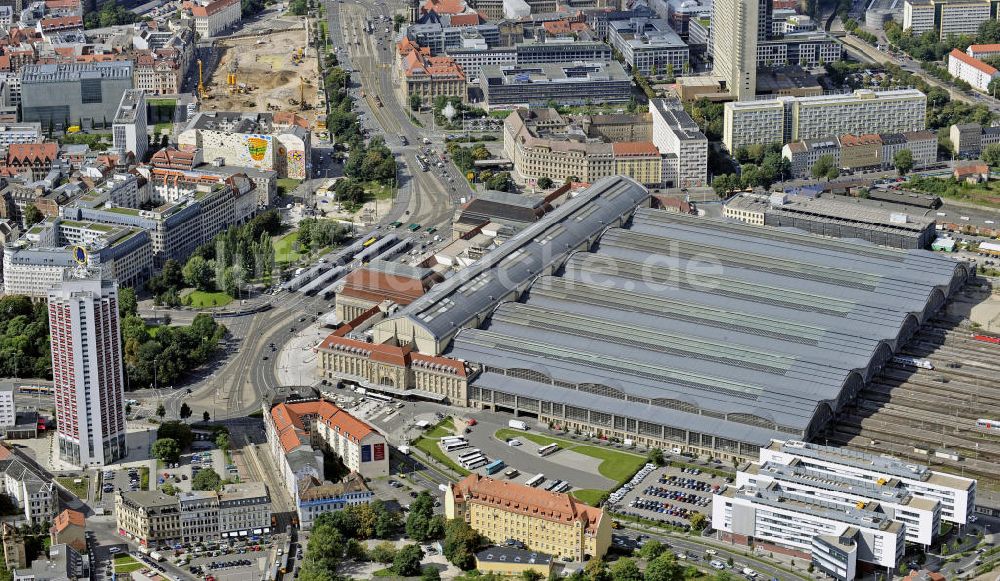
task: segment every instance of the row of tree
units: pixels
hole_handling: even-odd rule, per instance
[[[128,389],[139,389],[149,387],[174,385],[193,370],[208,361],[217,351],[219,343],[227,331],[225,327],[215,322],[211,316],[199,313],[189,326],[161,326],[155,328],[155,334],[134,311],[124,316],[121,323],[124,352],[124,362]]]
[[[51,379],[51,358],[47,306],[45,302],[33,302],[26,296],[13,295],[0,298],[0,373],[4,377],[33,377]]]

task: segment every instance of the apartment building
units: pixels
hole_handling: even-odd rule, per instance
[[[785,143],[834,135],[920,131],[926,129],[926,96],[917,89],[901,89],[880,92],[859,90],[846,94],[800,97],[784,96],[773,99],[748,102],[731,102],[725,104],[724,115],[723,142],[730,151],[742,146],[753,144]]]
[[[840,168],[840,143],[836,137],[831,137],[803,140],[785,144],[782,149],[782,156],[790,161],[792,176],[799,179],[805,179],[811,177],[811,169],[819,158],[827,155],[832,157],[836,167]]]
[[[449,519],[462,519],[478,532],[496,544],[503,544],[509,539],[520,541],[529,550],[547,554],[557,558],[568,558],[575,561],[603,558],[611,544],[611,520],[601,509],[588,506],[575,500],[567,494],[550,492],[509,481],[496,480],[473,473],[449,487],[445,494],[445,516]]]
[[[948,57],[948,72],[953,76],[967,82],[975,89],[982,92],[988,92],[989,84],[995,79],[1000,78],[1000,72],[995,68],[978,59],[973,57],[958,49],[953,49]]]
[[[518,178],[531,181],[547,177],[557,182],[572,178],[579,181],[592,182],[603,177],[615,175],[626,175],[649,185],[660,185],[663,180],[663,157],[651,141],[611,141],[598,135],[593,123],[585,130],[583,125],[587,118],[562,117],[553,109],[531,110],[517,109],[504,120],[504,153],[513,163]]]
[[[43,137],[41,125],[39,122],[29,123],[20,123],[0,124],[0,146],[8,146],[16,143],[27,144],[36,143],[41,142]]]
[[[464,72],[469,82],[474,83],[479,79],[483,68],[489,66],[498,66],[502,67],[515,65],[517,61],[517,54],[515,49],[511,47],[491,48],[482,49],[461,47],[447,51],[447,56],[454,60],[455,64]]]
[[[178,542],[202,542],[271,533],[271,503],[266,484],[259,482],[227,484],[219,491],[203,491],[181,492],[176,496],[169,496],[157,491],[117,492],[115,498],[115,516],[119,533],[142,546],[150,548]]]
[[[284,113],[267,113],[216,111],[204,111],[196,114],[179,134],[177,140],[179,150],[190,153],[200,150],[201,159],[211,162],[221,159],[222,165],[276,171],[279,178],[305,179],[311,177],[311,135],[308,122],[300,116]]]
[[[910,30],[915,36],[932,30],[942,39],[952,35],[975,35],[980,25],[996,15],[996,0],[905,0],[903,8],[903,30]]]
[[[451,50],[463,48],[472,42],[480,41],[488,47],[497,47],[501,44],[499,27],[495,24],[456,25],[452,26],[450,22],[450,17],[442,17],[440,22],[430,23],[412,24],[406,28],[405,37],[414,43],[429,50],[431,55],[436,56]]]
[[[707,138],[690,116],[684,111],[680,103],[663,99],[650,100],[649,108],[652,118],[652,141],[660,153],[664,155],[667,167],[664,171],[666,176],[676,176],[663,178],[664,184],[671,187],[685,187],[707,185],[708,142]]]
[[[991,57],[1000,56],[1000,44],[976,44],[968,46],[966,52],[969,56],[978,59],[983,59]]]
[[[840,167],[853,172],[877,169],[883,167],[883,142],[879,134],[852,135],[846,134],[839,137],[841,151],[840,160]]]
[[[294,501],[300,525],[307,529],[316,516],[330,510],[337,510],[352,502],[366,502],[371,499],[371,491],[351,485],[329,487],[316,492],[316,488],[326,484],[337,485],[324,480],[323,450],[335,453],[348,469],[364,478],[383,477],[389,475],[389,446],[385,437],[370,426],[326,400],[307,399],[282,402],[271,407],[265,404],[264,414],[266,431],[271,453],[282,474],[281,484]]]
[[[608,41],[622,56],[630,70],[645,75],[656,74],[672,74],[679,75],[687,72],[690,58],[688,46],[681,39],[666,20],[641,18],[633,18],[628,20],[610,21],[608,27]]]
[[[984,148],[995,143],[1000,143],[1000,127],[986,127],[973,123],[953,124],[949,129],[949,136],[957,156],[965,158],[970,157],[974,158],[979,156]]]
[[[515,45],[516,63],[520,65],[559,62],[572,62],[576,61],[589,62],[609,63],[612,59],[612,50],[610,46],[602,42],[567,39],[547,39],[543,41],[526,41]]]
[[[582,105],[588,103],[627,103],[631,97],[632,80],[619,62],[601,63],[568,62],[530,65],[484,66],[479,78],[485,100],[490,108],[518,106],[539,106],[552,102],[561,105]]]
[[[182,9],[194,19],[196,33],[203,39],[215,36],[240,23],[242,15],[240,0],[194,0],[183,2]]]
[[[0,493],[7,495],[20,516],[33,525],[53,521],[58,504],[58,490],[50,475],[37,472],[34,467],[7,448],[0,446]]]
[[[728,91],[739,101],[753,101],[756,93],[757,43],[760,36],[760,20],[765,21],[765,37],[766,35],[766,15],[770,2],[763,2],[736,0],[715,0],[712,5],[711,28],[714,63],[713,71],[724,79]],[[765,17],[761,18],[763,11]]]

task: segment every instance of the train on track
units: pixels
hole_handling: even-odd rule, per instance
[[[994,431],[1000,432],[1000,421],[995,420],[983,419],[978,419],[976,424],[978,428]]]
[[[892,358],[892,361],[898,364],[909,367],[913,367],[931,370],[934,370],[934,365],[928,360],[905,355],[897,355]]]
[[[975,340],[990,343],[996,344],[1000,344],[1000,337],[996,337],[987,335],[977,334],[973,334],[972,337]]]

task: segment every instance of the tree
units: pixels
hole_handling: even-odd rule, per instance
[[[33,204],[28,204],[25,209],[23,214],[25,227],[29,227],[44,220],[44,216],[40,210]]]
[[[840,176],[840,169],[835,166],[828,168],[825,176],[828,181],[835,179]]]
[[[378,544],[369,551],[369,556],[373,561],[384,564],[392,563],[395,558],[396,552],[395,546],[390,542],[386,541]]]
[[[382,501],[376,500],[371,504],[377,515],[373,536],[377,538],[388,538],[395,535],[401,524],[399,513],[387,509]]]
[[[191,427],[179,421],[168,421],[162,423],[157,430],[157,438],[170,438],[175,439],[182,450],[186,449],[193,443],[194,437]]]
[[[520,577],[523,581],[540,581],[543,577],[541,573],[533,569],[528,569],[523,571]]]
[[[912,152],[908,149],[903,149],[896,152],[893,157],[893,163],[900,176],[907,174],[914,166],[914,162]]]
[[[480,534],[461,519],[453,519],[447,522],[445,529],[445,537],[443,547],[443,554],[451,563],[463,570],[469,570],[475,567],[475,554],[483,540]]]
[[[543,176],[537,180],[537,186],[542,189],[546,189],[551,188],[553,184],[553,180],[546,176]]]
[[[976,42],[982,44],[991,44],[1000,43],[1000,22],[993,19],[987,19],[979,26],[976,37]]]
[[[681,567],[677,562],[673,553],[668,552],[664,552],[646,566],[645,577],[646,581],[680,581],[683,577],[683,571]]]
[[[178,462],[181,452],[181,448],[176,440],[169,438],[157,439],[152,445],[150,453],[154,457],[165,462]]]
[[[422,106],[422,99],[420,95],[416,93],[412,93],[409,98],[409,104],[412,111],[419,111]]]
[[[220,431],[217,435],[215,439],[215,443],[220,449],[224,450],[228,450],[230,447],[230,439],[228,434],[224,431]]]
[[[221,477],[212,468],[200,470],[192,479],[191,484],[193,490],[205,491],[210,490],[217,490],[221,487],[222,481]]]
[[[396,554],[393,560],[392,569],[393,573],[400,576],[412,576],[419,575],[421,571],[420,563],[424,556],[423,550],[416,544],[408,544],[400,549]]]
[[[607,563],[601,558],[594,558],[585,563],[584,571],[589,581],[610,581],[610,576],[608,570]]]
[[[648,562],[650,562],[660,556],[667,549],[660,542],[654,539],[651,539],[646,541],[638,551],[639,557]]]
[[[189,405],[185,401],[181,407],[179,413],[181,419],[186,419],[190,417],[193,413]]]
[[[344,553],[346,558],[358,562],[363,562],[368,560],[368,552],[365,545],[356,539],[352,538],[348,540]]]
[[[722,174],[720,175],[716,175],[712,181],[713,190],[721,197],[727,198],[734,192],[740,189],[741,185],[739,176],[732,174]]]
[[[650,450],[647,456],[647,461],[654,464],[657,466],[665,466],[665,460],[664,455],[662,449],[657,447]]]
[[[822,155],[816,160],[811,169],[811,174],[814,179],[821,179],[828,176],[832,170],[836,169],[836,161],[832,155]]]
[[[985,162],[992,167],[1000,166],[1000,144],[991,144],[983,148],[981,156],[984,162]]]
[[[199,255],[193,255],[187,262],[183,268],[183,278],[187,284],[201,291],[209,291],[214,290],[214,269],[205,258]]]
[[[155,412],[157,416],[161,418],[165,417],[166,413],[166,410],[164,404],[160,403],[157,408]]]
[[[135,290],[130,287],[124,287],[119,289],[118,294],[118,301],[119,313],[121,318],[137,314],[137,300]]]
[[[176,487],[172,484],[168,482],[162,486],[161,486],[160,490],[165,494],[169,496],[175,496],[178,491]]]
[[[297,16],[301,16],[305,15],[308,11],[308,6],[305,0],[292,0],[289,4],[289,12],[293,15]]]
[[[705,515],[699,512],[693,512],[689,517],[690,523],[692,528],[696,530],[702,530],[708,526],[708,521]]]
[[[421,581],[439,581],[441,578],[440,571],[435,567],[431,566],[423,567],[421,574]]]
[[[643,575],[635,561],[629,558],[621,558],[611,568],[610,573],[612,581],[643,581]]]
[[[409,538],[419,542],[425,542],[434,538],[435,529],[438,525],[432,524],[433,514],[433,500],[427,492],[423,490],[412,504],[410,510],[406,523],[406,534]],[[443,529],[439,534],[444,534]]]
[[[209,410],[208,412],[207,410],[203,412],[203,421],[207,422],[211,420],[211,416]]]
[[[506,192],[513,190],[513,182],[509,172],[499,172],[490,177],[486,184],[487,189]]]

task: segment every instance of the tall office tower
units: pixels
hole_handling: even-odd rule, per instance
[[[142,162],[147,150],[149,138],[147,132],[147,105],[143,90],[129,89],[124,92],[113,122],[113,149],[119,152],[123,157],[127,153],[132,153],[136,162]]]
[[[81,275],[68,273],[61,284],[49,291],[48,300],[59,458],[76,466],[105,465],[126,456],[126,426],[124,410],[123,370],[116,282],[102,279],[91,273]]]
[[[711,23],[714,43],[714,72],[725,80],[729,92],[739,101],[754,99],[756,88],[756,67],[758,38],[766,38],[766,32],[760,28],[766,24],[766,18],[760,19],[760,0],[716,0],[713,2]]]

